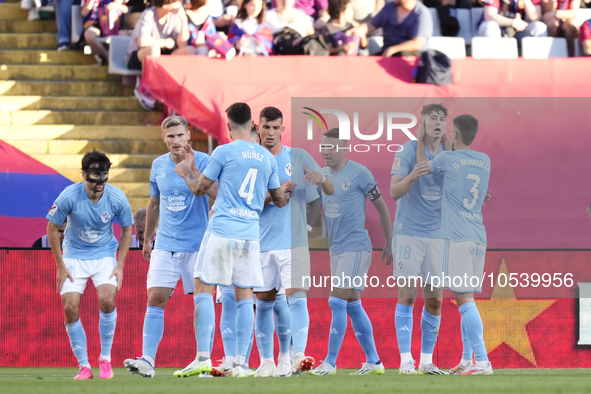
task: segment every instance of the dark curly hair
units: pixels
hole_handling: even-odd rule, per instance
[[[329,16],[333,19],[337,19],[340,18],[342,11],[343,13],[346,9],[351,0],[329,0],[328,11]]]

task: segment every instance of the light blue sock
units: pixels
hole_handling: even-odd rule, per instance
[[[292,318],[291,327],[294,349],[294,354],[302,353],[305,354],[308,336],[309,318],[306,295],[304,291],[299,291],[292,294],[288,300]]]
[[[463,347],[463,351],[462,358],[466,360],[472,360],[473,358],[473,350],[469,340],[468,337],[465,325],[465,320],[462,316],[461,321],[461,332]]]
[[[234,357],[236,354],[236,303],[235,294],[233,286],[225,286],[221,287],[222,297],[221,296],[222,304],[222,310],[220,322],[220,327],[225,357]]]
[[[347,301],[336,297],[330,296],[328,302],[329,306],[332,312],[332,319],[330,329],[328,348],[328,354],[324,361],[335,368],[336,362],[345,334],[347,327]]]
[[[429,313],[423,308],[421,323],[422,335],[422,340],[421,353],[428,354],[433,354],[440,326],[441,316],[434,316]]]
[[[87,344],[86,337],[84,329],[80,320],[76,322],[71,324],[65,324],[66,328],[70,341],[71,347],[75,356],[78,360],[79,366],[90,366],[88,361],[87,348]]]
[[[276,333],[278,338],[280,353],[288,353],[289,351],[291,339],[291,313],[288,306],[286,296],[284,295],[278,295],[276,299],[274,307],[275,327]]]
[[[465,322],[466,333],[475,354],[476,361],[484,361],[488,360],[485,344],[483,337],[483,324],[479,312],[475,303],[473,302],[469,302],[462,305],[459,308],[462,318]]]
[[[246,356],[250,342],[251,337],[253,334],[254,320],[253,299],[249,298],[237,302],[236,331],[236,356]]]
[[[398,344],[400,353],[411,353],[411,344],[413,325],[413,306],[409,306],[398,303],[396,308],[395,315],[395,322],[397,337]]]
[[[212,295],[207,293],[200,293],[195,295],[194,294],[195,314],[195,326],[197,345],[197,352],[210,352],[212,332],[215,326],[215,309]]]
[[[249,344],[245,358],[245,361],[248,366],[249,362],[249,361],[251,353],[253,347],[254,339],[254,328],[251,334]]]
[[[377,352],[373,335],[373,328],[368,316],[362,305],[361,300],[347,303],[347,312],[351,319],[352,325],[358,340],[366,356],[366,363],[378,364],[380,360]]]
[[[275,301],[265,301],[256,299],[256,331],[257,345],[260,356],[265,359],[268,358],[273,358],[273,344],[274,338],[273,333],[274,329],[273,312]]]
[[[110,313],[105,313],[100,310],[99,327],[99,331],[101,342],[101,357],[105,357],[110,358],[113,341],[116,327],[117,313],[117,309],[114,309],[114,311]]]
[[[164,310],[165,309],[153,306],[148,306],[146,312],[143,329],[143,356],[148,356],[153,360],[155,360],[158,347],[163,335],[164,329]]]

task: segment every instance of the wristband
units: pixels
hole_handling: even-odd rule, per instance
[[[324,183],[326,180],[326,175],[323,174],[323,177],[321,181],[320,182],[320,183]]]
[[[308,223],[307,228],[308,232],[311,232],[313,229]]]

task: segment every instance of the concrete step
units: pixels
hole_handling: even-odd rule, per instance
[[[14,3],[0,3],[0,19],[27,20],[28,11],[21,8],[19,3]]]
[[[104,125],[145,125],[147,120],[150,124],[155,124],[161,120],[163,116],[161,112],[131,111],[62,111],[40,110],[21,110],[19,111],[8,111],[0,112],[0,125],[32,125],[37,124],[41,125],[56,124]]]
[[[108,182],[112,185],[119,188],[125,193],[128,198],[145,198],[149,196],[149,191],[150,187],[149,180],[146,180],[146,182]]]
[[[94,110],[99,109],[107,111],[144,111],[135,97],[92,97],[81,100],[77,97],[67,96],[62,97],[58,96],[0,96],[0,111],[33,110],[45,109],[50,110]]]
[[[76,154],[94,150],[104,151],[110,154],[148,154],[161,155],[168,152],[165,144],[160,140],[122,140],[118,139],[110,140],[48,140],[22,139],[2,139],[7,143],[28,154]],[[203,144],[203,141],[191,141],[193,148],[199,151]]]
[[[57,80],[61,81],[84,80],[111,80],[121,82],[121,76],[117,75],[109,75],[107,66],[89,65],[20,65],[0,65],[0,80]]]
[[[55,21],[47,21],[37,20],[33,21],[21,20],[10,20],[0,19],[0,33],[39,33],[48,32],[55,33],[57,32],[56,23]]]
[[[109,174],[109,182],[149,182],[150,170],[149,168],[143,169],[117,168],[111,168]],[[59,173],[74,182],[80,182],[83,180],[81,176],[81,164],[79,161],[77,168],[53,168]]]
[[[134,86],[122,86],[120,81],[22,81],[10,80],[4,81],[0,80],[0,95],[18,95],[63,96],[133,96]]]
[[[138,209],[142,208],[146,208],[149,200],[149,197],[129,197],[128,195],[128,198],[132,212],[135,213]]]
[[[64,140],[87,139],[91,140],[110,139],[133,140],[140,139],[145,141],[156,140],[161,141],[161,129],[157,126],[92,126],[64,124],[60,125],[30,125],[0,126],[0,140]],[[205,142],[208,138],[203,134],[197,134],[205,136]]]
[[[2,50],[0,53],[0,64],[96,64],[94,57],[90,55],[84,55],[84,52],[71,50],[58,52],[57,50]]]
[[[9,3],[19,3],[20,5],[20,0],[7,0],[4,2]]]
[[[54,33],[0,33],[0,49],[57,49],[56,34]],[[0,16],[3,13],[0,9]],[[1,9],[2,4],[0,4]]]
[[[122,169],[123,168],[145,169],[149,170],[154,159],[158,157],[158,155],[141,154],[132,155],[128,154],[110,154],[109,158],[112,163],[112,168]],[[50,154],[43,154],[39,155],[30,155],[35,159],[55,169],[77,169],[81,168],[82,154],[66,154],[62,155]],[[148,181],[147,178],[141,181]]]

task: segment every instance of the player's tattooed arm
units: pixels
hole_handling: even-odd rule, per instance
[[[194,195],[198,197],[202,196],[208,192],[215,182],[204,175],[202,173],[198,180],[194,178],[191,173],[186,173],[183,177],[185,181]],[[217,187],[216,189],[216,195],[217,193]]]
[[[284,207],[289,202],[291,195],[291,193],[287,193],[283,192],[282,188],[280,187],[281,188],[269,189],[269,193],[271,196],[273,203],[278,207]]]

